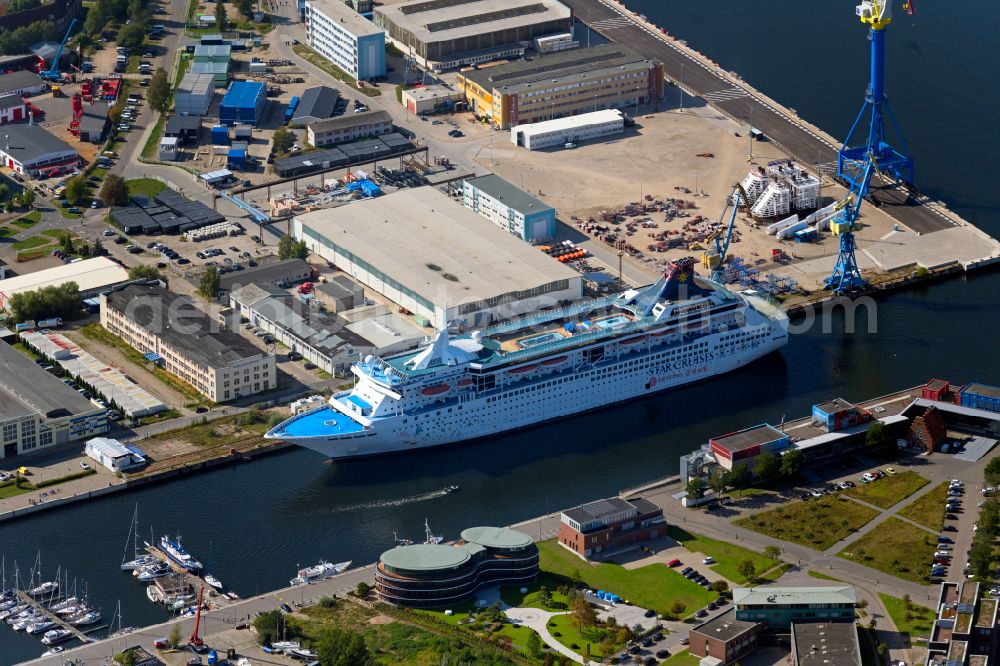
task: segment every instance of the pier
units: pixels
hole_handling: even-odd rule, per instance
[[[23,602],[28,604],[30,608],[40,613],[49,621],[53,622],[55,626],[45,631],[56,628],[60,628],[70,631],[74,638],[85,644],[92,642],[92,639],[87,634],[102,629],[106,629],[107,625],[91,628],[86,632],[70,624],[53,612],[42,602],[31,596],[27,591],[21,590],[16,590],[16,595]],[[59,601],[62,597],[50,600],[49,605],[54,601]],[[37,636],[40,640],[41,635]]]
[[[189,590],[194,597],[188,605],[196,605],[199,591],[202,586],[205,590],[204,601],[208,601],[210,608],[226,608],[239,599],[234,599],[208,583],[204,578],[185,569],[169,558],[159,547],[152,545],[147,545],[145,550],[151,555],[168,565],[174,573],[170,576],[153,580],[149,584],[161,587],[161,592],[164,584],[160,581],[173,580],[172,591],[176,594],[180,594]],[[161,599],[161,603],[166,603],[166,599]]]

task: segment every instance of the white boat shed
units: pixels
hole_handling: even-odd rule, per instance
[[[125,471],[145,464],[145,459],[135,453],[115,439],[100,437],[88,440],[85,446],[85,454],[112,472]]]

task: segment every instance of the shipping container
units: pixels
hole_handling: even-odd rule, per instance
[[[233,149],[228,152],[227,159],[227,168],[235,170],[244,170],[246,167],[247,150],[239,150]]]
[[[211,143],[216,146],[222,146],[229,145],[230,141],[228,128],[220,125],[212,127],[210,131]]]
[[[260,122],[267,102],[266,94],[267,90],[266,84],[258,82],[240,81],[235,81],[230,84],[220,106],[220,122],[225,125],[232,125],[240,123],[255,126]]]

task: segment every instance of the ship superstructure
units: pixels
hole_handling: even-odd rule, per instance
[[[734,293],[716,283],[695,276],[691,258],[671,263],[660,279],[647,287],[536,314],[456,337],[443,329],[423,349],[387,358],[369,356],[352,366],[357,381],[353,389],[333,396],[326,405],[292,417],[268,432],[266,437],[295,443],[335,459],[391,453],[457,442],[513,430],[654,393],[733,370],[783,346],[787,341],[787,317],[777,308],[754,295]]]

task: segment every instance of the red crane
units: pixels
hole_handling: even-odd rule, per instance
[[[200,619],[202,608],[202,603],[204,590],[204,586],[200,587],[198,599],[198,605],[196,613],[196,621],[193,633],[190,638],[190,644],[196,647],[201,647],[205,642],[199,637],[198,633],[200,625]]]

